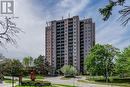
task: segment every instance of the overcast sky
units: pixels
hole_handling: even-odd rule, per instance
[[[45,55],[45,31],[46,21],[49,21],[58,19],[62,19],[62,15],[65,18],[67,18],[69,13],[72,16],[79,15],[80,17],[80,19],[87,18],[93,18],[93,20],[96,24],[96,43],[107,44],[111,44],[118,48],[122,49],[130,45],[130,22],[126,27],[122,27],[120,24],[122,23],[117,20],[119,18],[118,9],[119,8],[115,8],[113,11],[113,14],[111,18],[106,22],[105,23],[102,19],[102,17],[98,11],[98,9],[106,5],[108,0],[15,0],[15,16],[19,17],[20,18],[16,20],[17,25],[26,33],[21,33],[19,36],[19,38],[17,38],[18,44],[17,48],[10,45],[7,45],[7,49],[4,49],[0,47],[0,53],[4,53],[2,54],[9,58],[16,58],[21,59],[25,57],[26,56],[31,56],[35,58],[41,54],[41,55]],[[126,5],[130,5],[130,2],[129,0],[129,4]]]

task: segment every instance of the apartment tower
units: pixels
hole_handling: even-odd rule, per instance
[[[92,47],[94,46],[95,42],[95,22],[94,24],[91,18],[87,19],[80,20],[78,16],[72,16],[74,17],[60,20],[55,20],[48,23],[46,27],[46,49],[45,53],[46,61],[48,61],[51,66],[55,68],[54,69],[58,70],[59,69],[63,66],[66,65],[73,65],[79,72],[83,72],[84,70],[84,60]]]

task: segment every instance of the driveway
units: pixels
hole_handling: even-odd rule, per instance
[[[78,78],[72,79],[74,78],[67,80],[63,80],[59,79],[62,77],[46,77],[45,80],[48,81],[49,81],[55,84],[59,84],[72,85],[80,87],[118,87],[120,86],[115,86],[105,85],[101,85],[88,83],[77,82],[77,80],[79,80],[83,78]]]

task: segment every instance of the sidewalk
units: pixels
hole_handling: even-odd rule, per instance
[[[80,87],[120,87],[118,86],[104,85],[95,84],[87,83],[77,82],[79,81],[76,81],[80,79],[73,79],[74,78],[66,80],[61,80],[60,78],[62,77],[47,77],[43,80],[49,81],[55,84],[59,84],[72,85]],[[81,79],[83,78],[79,78]]]
[[[3,81],[2,85],[0,82],[0,87],[12,87],[12,84],[10,83],[4,83]],[[18,82],[17,82],[13,84],[15,85],[14,86],[18,85]]]

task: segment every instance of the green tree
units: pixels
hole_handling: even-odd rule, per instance
[[[124,6],[126,0],[109,0],[108,6],[107,4],[104,8],[100,8],[99,10],[102,16],[103,16],[103,20],[105,21],[109,19],[109,18],[112,14],[112,9],[113,11],[114,7],[120,6],[125,7],[123,9],[119,10],[119,12],[121,15],[120,19],[123,21],[122,24],[122,25],[126,25],[130,19],[130,6]]]
[[[23,60],[23,64],[27,71],[30,67],[34,66],[33,65],[33,58],[29,56],[27,58],[26,56]]]
[[[119,49],[116,48],[111,45],[107,44],[108,45],[104,45],[106,52],[108,52],[108,56],[106,56],[105,65],[106,65],[105,69],[106,73],[106,77],[105,75],[107,81],[108,79],[108,77],[112,75],[115,70],[115,65],[114,60],[115,62],[115,56],[119,53]]]
[[[56,69],[50,65],[48,61],[45,61],[44,64],[45,75],[54,75],[56,71]]]
[[[85,64],[85,68],[88,70],[85,70],[91,74],[89,75],[102,75],[104,76],[106,81],[108,82],[109,78],[109,76],[113,73],[114,69],[114,60],[116,52],[117,49],[110,45],[104,45],[96,44],[91,50],[89,54],[86,59]]]
[[[22,62],[25,68],[27,69],[29,66],[29,59],[30,58],[26,57],[22,60],[24,61]]]
[[[21,62],[17,59],[13,59],[12,61],[11,59],[11,74],[14,76],[18,76],[22,73],[23,69],[23,66]]]
[[[77,72],[76,68],[70,65],[64,65],[61,69],[61,71],[64,75],[66,77],[74,77],[77,73]]]
[[[29,58],[29,67],[32,67],[33,65],[34,60],[33,59],[30,55],[28,58]]]
[[[36,72],[37,70],[38,74],[43,74],[45,70],[44,68],[44,64],[45,60],[44,62],[44,56],[40,55],[38,58],[34,59],[34,65],[36,68]]]
[[[3,73],[4,75],[4,73],[3,70],[4,72],[3,65],[6,61],[6,59],[1,53],[0,56],[0,84],[4,77]]]
[[[124,49],[124,51],[120,53],[117,57],[116,61],[116,65],[115,69],[116,71],[120,76],[120,77],[124,78],[124,77],[129,75],[130,73],[129,74],[130,70],[130,45],[129,47]]]
[[[8,59],[3,63],[2,67],[4,76],[5,75],[10,75],[19,76],[21,73],[23,69],[23,66],[21,62],[17,59]]]
[[[52,66],[51,67],[47,61],[46,62],[44,56],[40,55],[38,58],[34,59],[34,65],[38,74],[46,75],[53,74],[54,74],[54,68]]]

